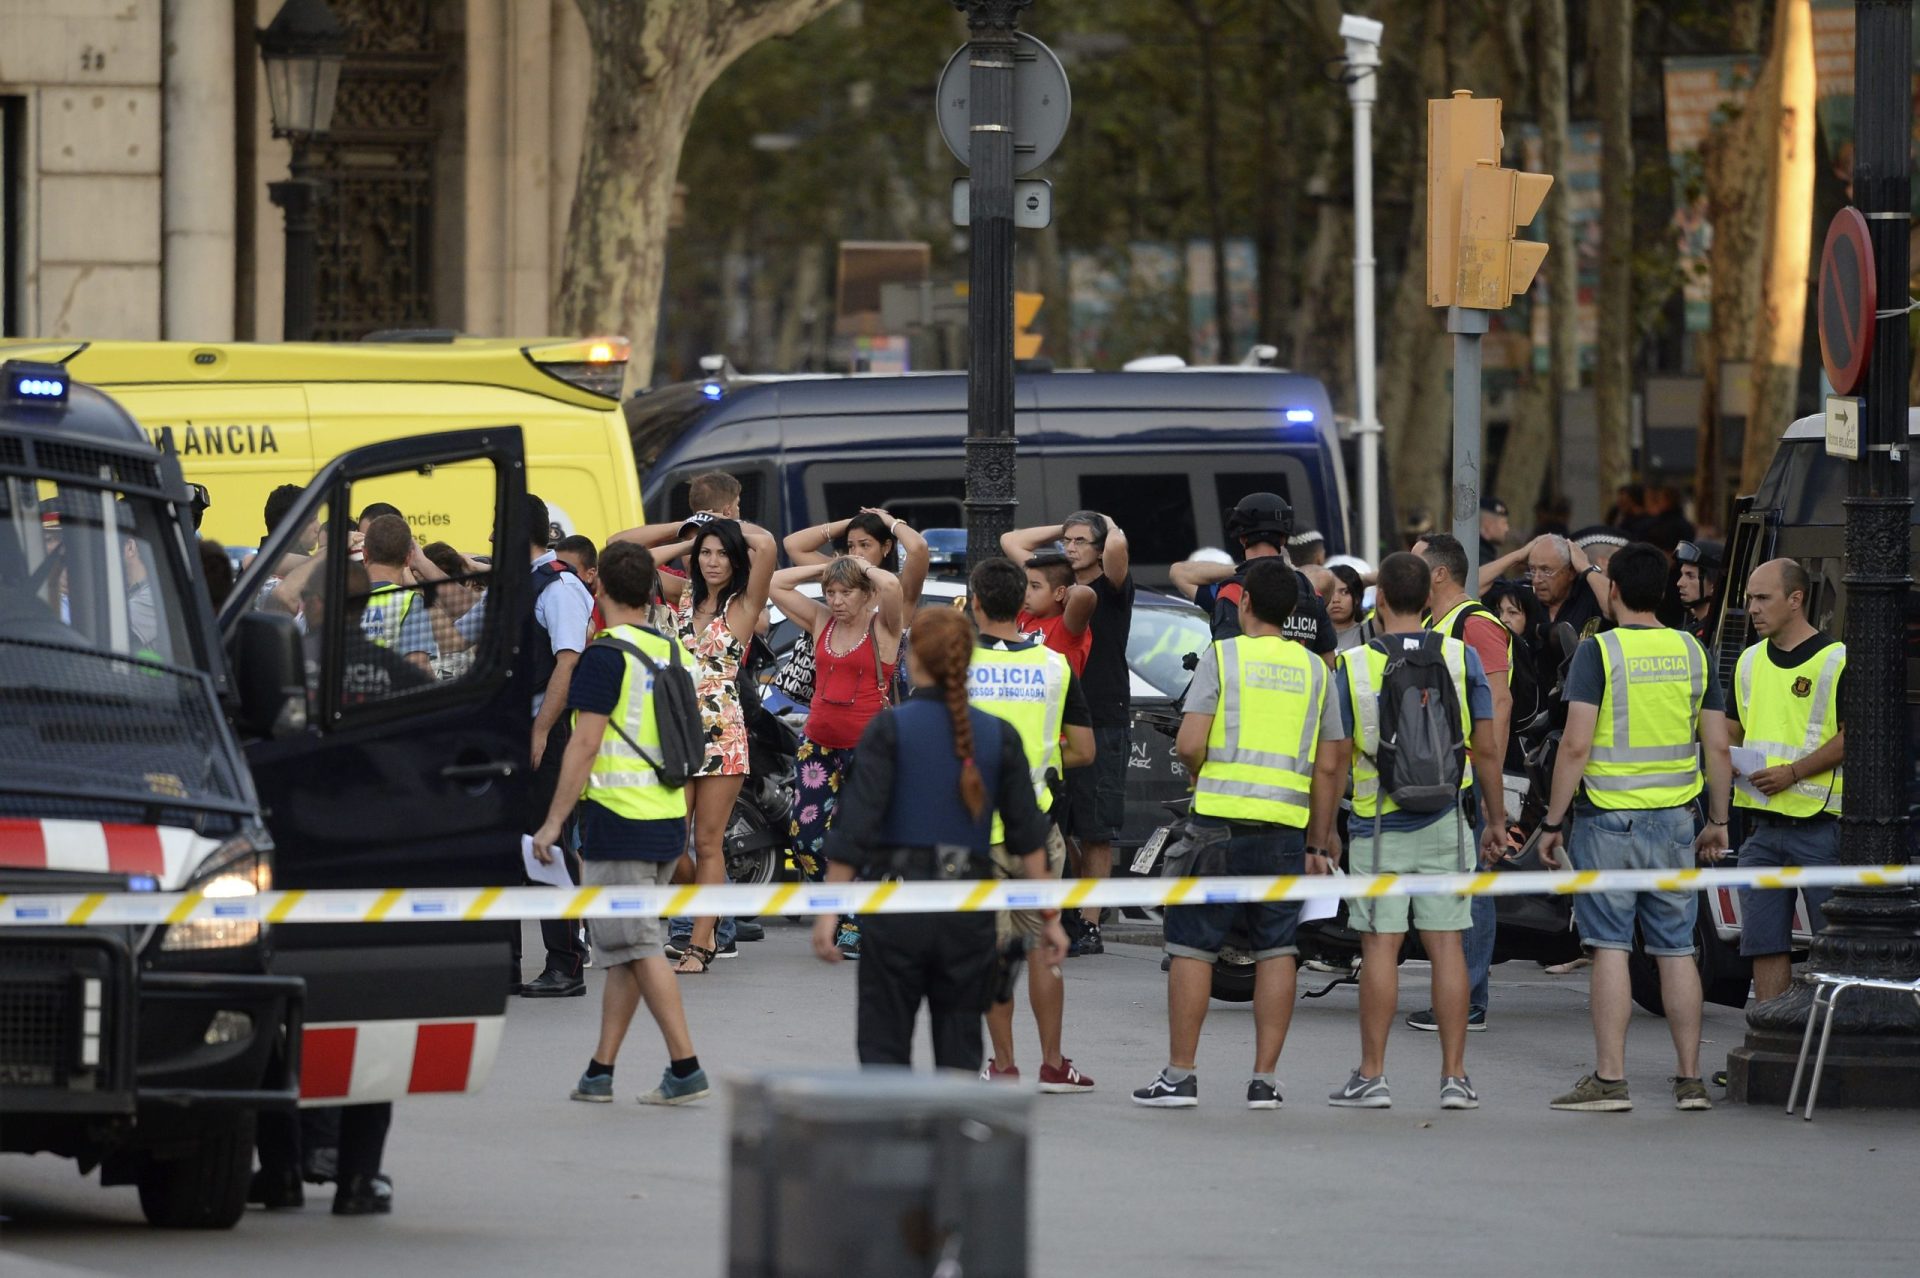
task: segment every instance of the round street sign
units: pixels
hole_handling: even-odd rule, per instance
[[[1853,395],[1864,379],[1874,339],[1877,303],[1874,259],[1867,220],[1856,208],[1842,208],[1831,221],[1821,258],[1818,294],[1818,330],[1825,373],[1837,395]]]
[[[1057,56],[1041,41],[1021,31],[1015,56],[1013,125],[1015,144],[1013,172],[1023,175],[1045,162],[1054,153],[1065,134],[1071,112],[1071,95],[1065,71]],[[936,95],[938,125],[945,143],[962,164],[970,163],[970,45],[962,45],[952,56],[940,75]]]

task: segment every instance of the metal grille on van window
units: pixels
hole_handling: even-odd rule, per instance
[[[20,466],[24,464],[25,446],[21,439],[0,436],[0,465]]]
[[[121,454],[67,443],[36,441],[35,450],[38,466],[47,472],[60,472],[96,482],[106,479],[115,483],[152,489],[159,487],[159,473],[157,464]]]
[[[1747,612],[1743,609],[1726,611],[1719,633],[1719,647],[1714,655],[1717,674],[1724,691],[1731,697],[1737,664],[1750,639],[1750,624]]]

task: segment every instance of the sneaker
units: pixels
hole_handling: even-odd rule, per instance
[[[1385,1074],[1370,1079],[1355,1069],[1344,1087],[1329,1094],[1329,1104],[1336,1107],[1357,1108],[1390,1108],[1392,1103],[1387,1079]]]
[[[1179,1083],[1171,1083],[1162,1072],[1148,1086],[1135,1090],[1132,1094],[1133,1102],[1140,1106],[1163,1108],[1189,1108],[1197,1106],[1197,1076],[1191,1073]]]
[[[1590,1074],[1581,1078],[1573,1089],[1550,1102],[1550,1107],[1557,1110],[1587,1112],[1625,1112],[1633,1109],[1625,1079],[1607,1083]]]
[[[716,949],[716,959],[727,959],[739,957],[740,952],[735,941],[730,940],[724,944],[718,945]]]
[[[670,961],[677,962],[684,957],[691,940],[690,935],[678,935],[669,937],[663,946],[663,952]]]
[[[1020,1073],[1016,1065],[1002,1071],[989,1056],[979,1073],[979,1079],[984,1082],[1000,1082],[1019,1083]]]
[[[1039,1092],[1047,1094],[1063,1094],[1093,1091],[1096,1081],[1078,1071],[1071,1059],[1063,1057],[1061,1065],[1057,1068],[1043,1063],[1039,1077]]]
[[[860,931],[857,924],[843,921],[839,926],[836,936],[836,946],[844,959],[857,960],[860,955]]]
[[[595,1075],[583,1074],[571,1092],[570,1099],[583,1102],[608,1103],[613,1100],[613,1078],[612,1074],[593,1076]]]
[[[661,1081],[657,1087],[637,1098],[639,1103],[650,1105],[682,1105],[708,1097],[710,1090],[708,1080],[702,1068],[685,1078],[677,1078],[669,1067],[663,1073]]]
[[[1104,954],[1104,949],[1100,926],[1096,924],[1088,924],[1072,942],[1069,948],[1069,957],[1075,957]]]
[[[1412,1029],[1429,1032],[1437,1032],[1439,1027],[1435,1015],[1430,1008],[1409,1016],[1404,1023]],[[1486,1032],[1486,1008],[1470,1007],[1467,1025],[1468,1032]]]
[[[1672,1081],[1673,1098],[1676,1109],[1690,1111],[1711,1110],[1713,1107],[1705,1086],[1700,1078],[1675,1076]]]
[[[1463,1110],[1478,1109],[1479,1099],[1468,1078],[1464,1076],[1446,1076],[1443,1081],[1440,1093],[1442,1110]]]
[[[1276,1086],[1263,1080],[1255,1079],[1248,1082],[1246,1094],[1246,1105],[1249,1110],[1276,1110],[1282,1107],[1282,1098]]]

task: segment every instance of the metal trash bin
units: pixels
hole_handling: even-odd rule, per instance
[[[916,1074],[906,1068],[769,1073],[730,1081],[731,1162],[728,1278],[1023,1278],[1027,1274],[1028,1137],[1032,1096],[1019,1089],[988,1084],[957,1074]]]

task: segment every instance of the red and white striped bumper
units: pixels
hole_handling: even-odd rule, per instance
[[[53,819],[0,819],[0,867],[62,871],[152,875],[164,890],[177,890],[200,860],[218,844],[182,827],[107,823],[96,821]]]
[[[305,1107],[393,1101],[410,1095],[477,1092],[485,1082],[496,1058],[505,1016],[441,1020],[390,1020],[306,1025],[303,1036],[300,1103]]]

